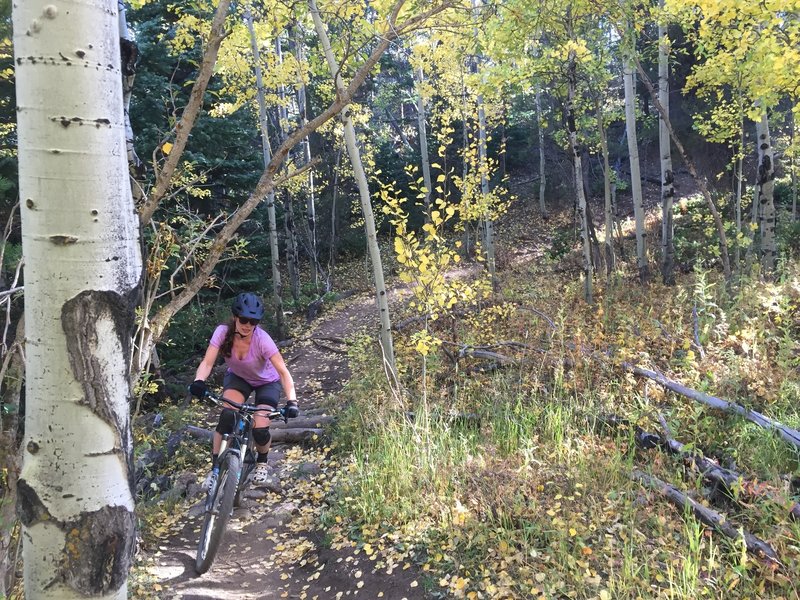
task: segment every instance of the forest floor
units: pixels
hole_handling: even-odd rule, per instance
[[[594,304],[583,302],[573,211],[565,206],[543,221],[536,213],[530,181],[521,183],[518,201],[498,225],[497,261],[503,298],[455,322],[444,319],[431,328],[453,347],[494,349],[517,361],[514,368],[493,372],[468,355],[460,360],[444,350],[420,369],[413,335],[404,330],[395,337],[395,354],[404,353],[409,396],[393,420],[382,412],[392,401],[379,368],[364,369],[360,332],[375,340],[374,296],[367,291],[329,306],[282,351],[298,385],[302,416],[327,427],[334,417],[336,448],[325,433],[299,444],[276,445],[270,455],[276,477],[269,489],[254,491],[231,520],[218,557],[208,574],[196,576],[194,563],[202,511],[197,482],[172,510],[154,510],[130,585],[132,597],[204,599],[475,598],[523,598],[754,597],[799,598],[792,576],[798,562],[798,524],[787,520],[782,503],[800,488],[799,457],[770,434],[737,419],[699,406],[621,371],[605,352],[659,370],[696,388],[741,401],[795,427],[800,426],[797,327],[800,322],[800,279],[793,270],[782,287],[744,286],[733,296],[718,282],[702,204],[691,200],[692,182],[680,177],[678,219],[686,261],[678,261],[678,286],[638,285],[631,221],[623,207],[623,239],[628,259],[620,261],[613,285],[598,276]],[[780,502],[730,502],[679,461],[637,446],[633,430],[660,431],[662,415],[684,442],[751,475]],[[728,541],[630,478],[632,469],[641,469],[683,489],[774,544],[786,566],[779,569],[746,555],[738,542]],[[480,427],[432,418],[409,424],[408,411],[429,408],[440,416],[475,415]],[[392,289],[389,297],[395,325],[409,315],[402,290]],[[658,239],[658,193],[649,188],[649,239]],[[632,425],[612,433],[597,420],[602,414],[617,414]],[[190,477],[199,482],[206,474],[196,463]],[[203,453],[206,446],[196,443],[188,451]],[[428,443],[420,453],[419,432]],[[603,211],[594,204],[595,224]]]
[[[416,553],[413,544],[389,555],[376,553],[367,543],[352,541],[361,537],[361,531],[333,537],[320,525],[327,498],[336,488],[337,470],[342,468],[324,437],[300,443],[274,443],[270,459],[276,478],[268,488],[250,488],[242,507],[235,509],[215,562],[207,573],[198,577],[194,565],[205,496],[197,489],[206,473],[197,473],[197,484],[188,487],[191,500],[188,510],[180,503],[171,516],[161,515],[163,522],[153,529],[160,539],[146,552],[141,552],[130,592],[136,597],[180,598],[188,600],[223,598],[250,600],[281,598],[321,600],[356,597],[395,600],[441,597],[440,586],[412,558]],[[345,340],[351,340],[376,322],[374,298],[371,290],[337,303],[309,325],[301,338],[282,351],[302,399],[301,417],[335,418],[338,408],[336,396],[350,378]],[[525,234],[504,252],[506,267],[542,259],[543,252],[552,244],[556,229],[567,227],[568,209],[544,222],[532,215],[534,200],[527,200],[527,205],[506,221],[515,222],[522,213],[534,226],[525,228]],[[396,309],[404,294],[402,287],[391,292],[390,300]],[[518,185],[525,196],[534,196],[531,182]],[[656,191],[647,198],[650,207],[658,206],[658,195]],[[212,411],[206,426],[213,429],[217,413]],[[597,218],[602,218],[602,206],[594,208]],[[563,262],[569,270],[574,256]],[[450,276],[469,276],[464,270]]]
[[[362,546],[345,539],[332,539],[319,525],[326,496],[331,492],[339,466],[322,437],[305,444],[274,444],[270,459],[276,478],[269,488],[251,488],[241,508],[235,509],[215,562],[209,572],[199,577],[194,570],[197,542],[202,521],[202,494],[195,495],[195,502],[187,512],[178,512],[163,524],[157,550],[140,558],[141,568],[132,589],[134,596],[194,599],[218,598],[252,600],[278,598],[338,599],[351,597],[396,599],[425,597],[421,584],[423,572],[399,555],[397,563],[381,560]],[[325,417],[336,412],[335,395],[350,377],[343,340],[350,338],[374,321],[374,297],[372,292],[349,298],[318,319],[301,339],[282,352],[295,381],[302,404],[301,417]]]

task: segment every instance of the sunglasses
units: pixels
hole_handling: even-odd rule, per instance
[[[244,318],[246,317],[237,316],[237,318],[241,324],[246,325],[251,325],[255,326],[259,324],[260,320],[258,319]]]

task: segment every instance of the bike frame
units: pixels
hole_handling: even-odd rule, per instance
[[[215,404],[235,410],[235,420],[232,434],[223,434],[218,460],[221,464],[227,454],[235,453],[239,459],[240,468],[237,474],[237,490],[255,466],[255,458],[251,436],[253,424],[254,413],[270,411],[266,416],[271,420],[280,419],[287,420],[282,411],[265,408],[261,406],[250,404],[246,401],[242,404],[207,391],[206,397],[212,400]],[[208,491],[206,505],[206,511],[215,511],[213,500],[216,490],[216,486]],[[253,456],[252,465],[244,462],[249,451]]]

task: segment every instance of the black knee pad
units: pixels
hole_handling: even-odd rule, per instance
[[[216,430],[219,434],[231,434],[233,431],[235,423],[235,411],[228,409],[224,409],[220,417]]]
[[[270,431],[268,427],[263,427],[259,428],[253,428],[253,438],[257,446],[263,446],[270,442],[271,436]]]

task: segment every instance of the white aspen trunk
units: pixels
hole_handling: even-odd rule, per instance
[[[467,91],[462,79],[461,93],[462,97],[462,180],[465,183],[469,174],[469,162],[467,158],[469,154],[469,121],[468,116],[469,112],[467,108]],[[464,258],[468,259],[472,256],[471,244],[470,223],[466,221],[464,229]],[[468,213],[470,206],[469,201],[469,197],[467,194],[466,207]],[[466,192],[465,188],[462,193]]]
[[[127,25],[126,10],[123,0],[118,0],[119,32],[121,48],[121,61],[123,96],[123,103],[125,119],[126,149],[129,164],[134,167],[139,167],[141,162],[136,154],[134,146],[134,135],[130,120],[129,110],[135,76],[136,59],[138,58],[138,48]],[[141,187],[137,185],[134,189],[134,193],[141,192]]]
[[[777,253],[775,230],[776,222],[776,212],[774,202],[774,160],[769,129],[768,117],[766,111],[756,125],[758,152],[758,201],[759,229],[761,240],[761,265],[766,275],[774,272]]]
[[[606,273],[609,278],[615,269],[615,255],[613,247],[613,237],[614,209],[611,185],[611,180],[607,134],[605,127],[602,105],[598,97],[596,106],[598,129],[600,135],[601,151],[603,162],[604,186],[604,228],[605,234],[604,253],[606,264]]]
[[[700,189],[703,196],[712,215],[719,238],[720,256],[724,274],[726,281],[730,280],[731,272],[727,240],[722,218],[715,204],[704,178],[700,177],[692,160],[672,127],[668,114],[659,101],[655,88],[634,53],[631,57],[631,61],[635,62],[636,68],[656,108],[663,119],[666,127],[677,150],[684,162],[690,174]]]
[[[23,465],[18,484],[18,504],[23,530],[25,597],[30,599],[127,598],[127,580],[135,538],[131,431],[128,408],[132,397],[128,370],[135,313],[142,272],[138,223],[129,186],[117,6],[116,0],[85,2],[58,0],[48,4],[17,2],[13,8],[19,154],[19,175],[25,267],[26,409]]]
[[[299,305],[300,299],[299,255],[294,218],[294,200],[289,190],[284,190],[284,224],[287,261],[287,269],[289,276],[291,293],[295,303]],[[286,93],[285,86],[278,85],[278,94],[280,101],[278,105],[278,137],[282,142],[285,138],[285,127],[288,127],[288,112],[286,108]],[[278,65],[283,66],[282,42],[280,34],[275,41],[275,49]]]
[[[309,169],[308,174],[308,184],[309,188],[306,206],[306,227],[308,232],[309,252],[313,267],[312,274],[314,289],[319,293],[320,289],[319,284],[321,278],[327,279],[323,275],[318,253],[317,240],[317,233],[315,186],[314,169]],[[299,76],[297,91],[297,100],[300,119],[300,127],[305,127],[308,121],[307,116],[307,104],[306,89],[303,79]],[[308,135],[303,142],[305,164],[310,164],[312,159],[310,137]],[[296,41],[297,63],[302,64],[304,59],[302,42],[298,28],[298,37]],[[325,292],[331,291],[325,288]]]
[[[578,146],[576,117],[575,112],[575,100],[577,81],[577,71],[575,51],[571,49],[568,58],[567,78],[568,88],[567,111],[567,123],[571,150],[573,155],[574,184],[580,217],[583,249],[584,271],[584,294],[586,303],[593,303],[593,275],[591,245],[586,200],[583,185],[583,176],[581,154]]]
[[[790,156],[790,173],[792,192],[792,220],[793,222],[797,221],[797,200],[798,194],[796,168],[796,158],[797,148],[795,144],[796,138],[796,125],[794,112],[790,107],[790,146],[792,149]]]
[[[737,149],[738,155],[735,168],[736,181],[735,200],[735,213],[736,229],[735,252],[734,260],[735,262],[735,270],[739,271],[741,258],[741,249],[740,238],[742,230],[742,199],[743,177],[743,157],[745,140],[744,135],[744,127],[743,118],[740,118],[739,128],[740,134],[739,146]]]
[[[268,219],[268,232],[270,251],[270,258],[272,281],[272,300],[275,307],[275,314],[277,333],[279,340],[285,338],[287,334],[282,301],[282,284],[280,270],[280,261],[275,204],[275,194],[274,189],[270,189],[266,196]],[[251,45],[254,61],[254,72],[256,83],[262,151],[265,170],[272,159],[269,137],[265,95],[261,65],[260,52],[251,14],[249,9],[245,9],[244,18],[250,34]]]
[[[541,101],[541,86],[537,84],[535,95],[535,104],[537,120],[539,155],[539,206],[541,214],[546,217],[547,211],[545,201],[546,184],[545,161],[545,147],[544,124]]]
[[[630,58],[625,57],[623,72],[624,87],[626,124],[631,176],[631,188],[634,212],[637,248],[637,264],[640,281],[645,282],[649,276],[649,269],[647,261],[646,238],[638,145],[636,126],[633,66]]]
[[[422,87],[424,80],[424,75],[423,68],[419,67],[415,72],[415,78],[418,86],[417,99],[417,108],[418,130],[420,145],[420,152],[423,175],[423,181],[426,189],[425,192],[424,204],[426,213],[426,221],[430,221],[430,201],[432,190],[432,184],[429,154],[427,140],[426,115]]]
[[[485,111],[483,103],[483,97],[481,93],[477,96],[478,114],[479,136],[479,165],[481,180],[481,191],[483,196],[487,196],[490,191],[487,173],[489,168],[487,153],[487,140]],[[494,238],[494,224],[491,215],[487,214],[484,217],[484,242],[487,264],[491,278],[492,288],[494,289],[496,285],[496,272]]]
[[[659,141],[661,176],[662,226],[661,253],[661,269],[663,282],[668,285],[674,284],[674,262],[675,258],[674,241],[673,209],[674,193],[674,176],[672,168],[670,135],[664,117],[659,112]],[[658,50],[658,98],[666,114],[669,115],[669,56],[670,44],[667,34],[667,30],[663,23],[659,23],[658,30],[659,43]],[[663,8],[664,0],[660,0],[660,4]]]
[[[395,374],[395,362],[388,300],[383,271],[368,183],[358,148],[354,125],[349,114],[349,107],[345,107],[341,114],[344,125],[344,134],[346,145],[358,187],[363,215],[364,215],[368,249],[372,267],[381,327],[380,338],[385,364]],[[309,0],[309,5],[316,32],[320,40],[327,63],[338,92],[342,93],[345,87],[341,77],[339,67],[334,56],[324,23],[323,23],[315,0]]]

